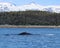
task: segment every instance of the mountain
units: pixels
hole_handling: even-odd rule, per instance
[[[46,11],[53,12],[60,13],[60,6],[43,6],[35,3],[31,3],[26,5],[16,6],[15,4],[8,2],[0,2],[0,12],[8,11],[6,12],[15,11],[22,11],[31,10],[35,10]]]
[[[14,7],[16,6],[11,3],[5,2],[0,2],[0,12],[6,11],[10,11],[12,7]],[[12,10],[13,10],[13,9],[12,8]]]
[[[24,6],[20,6],[18,7],[22,10],[42,10],[43,8],[44,7],[37,4],[31,3],[32,4],[22,5]]]

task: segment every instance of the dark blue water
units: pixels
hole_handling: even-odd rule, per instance
[[[60,48],[60,28],[0,28],[0,48]],[[34,34],[38,34],[36,35],[10,35],[6,36],[5,34],[17,34],[22,32],[26,32],[24,31]]]
[[[60,33],[60,28],[0,28],[0,34],[17,34],[23,32],[28,32],[34,34],[40,34],[53,33]]]

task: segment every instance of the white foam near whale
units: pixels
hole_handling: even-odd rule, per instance
[[[54,36],[56,34],[45,34],[48,36]]]

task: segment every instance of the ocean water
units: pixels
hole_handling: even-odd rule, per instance
[[[60,48],[60,28],[0,28],[0,48]],[[28,32],[32,34],[34,35],[16,35],[14,34],[18,34],[22,32]],[[10,35],[5,35],[5,34],[9,34]]]

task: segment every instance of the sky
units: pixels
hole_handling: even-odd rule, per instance
[[[44,5],[60,5],[60,0],[0,0],[0,2],[10,2],[16,4],[17,6],[27,4],[33,3],[33,2],[37,4]]]

